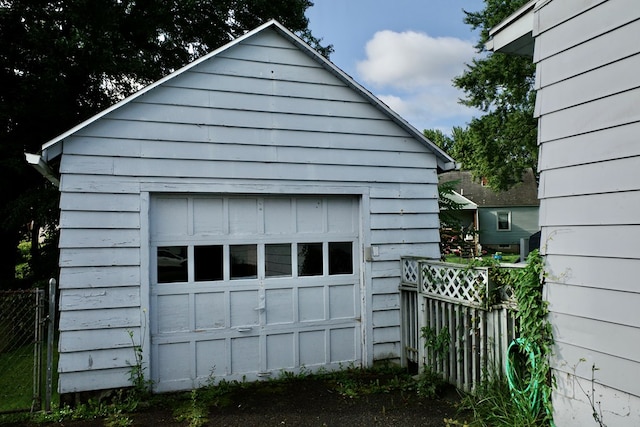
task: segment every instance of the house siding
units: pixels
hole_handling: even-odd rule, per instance
[[[381,359],[399,360],[401,354],[399,301],[400,257],[412,255],[439,258],[436,158],[430,150],[341,80],[273,30],[266,29],[164,83],[65,138],[61,163],[60,305],[60,393],[129,385],[130,365],[136,362],[132,342],[143,342],[144,360],[149,362],[148,291],[149,194],[160,192],[218,194],[340,194],[360,196],[362,247],[376,246],[380,253],[362,266],[364,309],[365,364]]]
[[[597,410],[606,425],[633,426],[640,424],[640,340],[640,319],[636,313],[640,303],[640,290],[637,285],[637,272],[640,268],[640,256],[635,244],[640,236],[640,183],[637,178],[640,162],[640,109],[638,103],[640,88],[638,31],[640,27],[640,4],[633,0],[564,2],[558,0],[539,3],[534,28],[538,91],[536,111],[539,118],[541,247],[547,263],[546,296],[548,301],[555,342],[552,364],[558,385],[553,395],[555,425],[585,425],[593,422],[592,413]],[[593,392],[595,396],[595,410],[588,401]]]
[[[539,210],[538,206],[531,206],[527,207],[517,206],[511,207],[489,207],[478,208],[478,214],[480,226],[480,240],[483,245],[519,245],[522,238],[527,239],[533,234],[539,230],[538,223],[538,214]],[[497,216],[498,212],[510,212],[511,216],[511,229],[508,231],[499,231],[497,228]]]

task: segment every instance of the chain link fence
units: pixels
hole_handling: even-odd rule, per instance
[[[41,289],[31,289],[16,291],[0,291],[0,412],[8,412],[34,410],[40,410],[42,402],[42,385],[45,379],[43,372],[43,360],[47,360],[45,343],[47,322],[47,302],[45,291]]]

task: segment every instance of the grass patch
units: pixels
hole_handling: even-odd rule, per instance
[[[548,425],[544,418],[544,411],[535,414],[529,411],[524,411],[519,408],[510,391],[506,379],[493,377],[494,379],[486,380],[475,390],[474,394],[470,394],[463,397],[460,407],[462,412],[472,415],[472,421],[468,422],[468,427],[510,427],[514,426],[523,427],[536,427]]]
[[[16,411],[27,411],[31,409],[33,398],[33,380],[34,344],[29,344],[12,351],[0,353],[0,413]],[[46,345],[43,344],[42,349],[41,396],[44,404],[44,397],[46,381],[46,364],[47,352]],[[53,368],[54,376],[53,380],[52,401],[58,401],[58,396],[55,385],[57,382],[57,362],[58,356],[55,344],[54,347],[54,364]]]
[[[13,351],[0,354],[0,391],[0,412],[14,411],[19,410],[30,410],[32,402],[34,349],[32,345],[27,345],[19,348]]]

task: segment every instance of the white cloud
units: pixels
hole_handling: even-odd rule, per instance
[[[473,43],[452,37],[431,37],[427,34],[410,31],[399,33],[387,30],[376,33],[366,46],[367,58],[357,64],[358,74],[366,83],[372,85],[381,100],[418,129],[435,128],[450,130],[451,126],[464,126],[477,112],[457,102],[464,94],[452,85],[452,79],[463,72],[466,63],[470,63],[475,54]]]
[[[463,71],[465,63],[470,62],[475,52],[472,42],[452,37],[431,37],[427,34],[410,31],[400,33],[386,30],[376,33],[372,39],[367,42],[365,50],[367,58],[357,64],[358,72],[366,82],[378,86],[390,86],[400,89],[408,90],[416,87],[445,84],[450,85],[451,79]]]

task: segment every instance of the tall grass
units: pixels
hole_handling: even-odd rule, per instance
[[[500,378],[496,375],[491,375],[478,386],[474,393],[464,396],[460,405],[460,411],[469,412],[473,415],[473,421],[469,422],[469,427],[537,427],[547,425],[544,420],[543,411],[537,414],[521,410],[512,396],[506,379]]]
[[[9,352],[0,352],[0,413],[6,412],[23,411],[27,411],[31,409],[33,400],[33,376],[34,354],[34,344],[29,344]],[[42,345],[42,365],[41,392],[42,400],[44,401],[45,386],[46,378],[46,345]],[[54,375],[52,401],[57,401],[58,397],[55,385],[57,382],[56,376],[58,355],[54,345],[54,365],[52,368]]]
[[[27,410],[31,408],[33,393],[33,345],[27,345],[10,352],[0,353],[0,390],[0,412],[7,412],[21,410]]]

